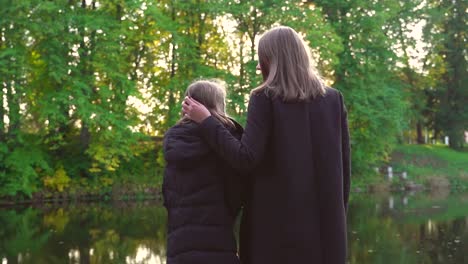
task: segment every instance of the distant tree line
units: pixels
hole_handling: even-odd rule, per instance
[[[32,0],[0,0],[0,196],[28,195],[44,187],[60,189],[69,186],[69,181],[105,180],[111,183],[124,175],[139,177],[152,167],[164,165],[160,154],[149,141],[150,137],[159,137],[178,120],[184,91],[190,82],[199,78],[218,78],[226,81],[228,89],[228,113],[243,123],[250,90],[260,84],[261,78],[256,71],[256,42],[263,32],[276,25],[289,25],[305,36],[312,50],[318,68],[328,84],[343,92],[349,113],[353,153],[353,169],[358,176],[387,160],[393,146],[410,138],[423,144],[426,129],[434,140],[449,135],[451,148],[462,148],[464,144],[464,131],[468,129],[468,107],[466,35],[466,1],[456,0],[374,1],[354,0],[298,1],[270,0],[266,1],[226,0],[60,0],[53,1]],[[422,42],[426,52],[419,60],[419,66],[414,65],[411,51]],[[416,39],[410,32],[416,23],[425,22],[422,39]]]

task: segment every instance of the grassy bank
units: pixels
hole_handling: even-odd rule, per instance
[[[449,184],[452,190],[468,190],[468,150],[460,151],[456,151],[443,145],[401,145],[396,148],[391,156],[391,160],[389,165],[393,167],[395,171],[406,171],[408,174],[408,180],[417,183],[422,184],[428,188],[435,188]]]

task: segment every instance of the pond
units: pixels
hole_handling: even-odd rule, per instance
[[[71,263],[165,263],[166,216],[165,209],[155,202],[145,202],[127,203],[118,203],[96,203],[59,206],[55,205],[44,205],[40,207],[17,207],[0,209],[0,263],[32,263],[36,264]],[[402,263],[427,264],[435,263],[454,264],[468,263],[468,194],[451,194],[443,192],[407,194],[352,194],[349,210],[349,263],[356,264]]]

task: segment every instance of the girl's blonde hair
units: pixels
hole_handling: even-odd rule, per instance
[[[202,104],[210,111],[211,115],[218,119],[222,123],[226,126],[236,127],[235,126],[234,122],[230,119],[226,113],[225,108],[226,89],[222,82],[218,80],[198,80],[189,85],[185,93],[185,96],[191,97]],[[190,120],[184,116],[179,122],[184,123],[190,122]]]
[[[281,26],[272,29],[267,32],[261,37],[258,47],[258,54],[260,66],[264,81],[260,86],[253,90],[253,94],[262,91],[266,91],[275,97],[279,97],[285,101],[300,101],[312,99],[319,95],[324,95],[326,90],[323,81],[314,66],[313,67],[309,48],[295,30],[289,27]]]

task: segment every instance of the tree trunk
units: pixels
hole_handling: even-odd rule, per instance
[[[83,27],[81,30],[81,41],[80,45],[82,50],[80,53],[81,73],[82,77],[87,80],[88,75],[87,68],[87,64],[86,59],[88,58],[89,54],[89,53],[86,49],[86,45],[84,41],[85,34],[84,29]],[[87,123],[86,124],[85,118],[81,118],[80,142],[84,153],[86,151],[89,145],[90,139],[90,135]],[[83,91],[83,96],[84,96],[86,100],[90,100],[88,91]],[[82,0],[82,4],[81,6],[82,8],[86,8],[86,1]]]
[[[84,38],[86,34],[83,26],[81,29],[81,43],[80,43],[82,51],[80,55],[81,68],[81,72],[83,77],[86,81],[87,86],[89,87],[88,90],[85,90],[83,96],[85,96],[86,100],[92,101],[93,98],[96,93],[94,86],[94,71],[92,68],[93,53],[91,52],[94,47],[96,40],[96,32],[94,29],[91,33],[89,40],[90,42],[88,47],[86,47],[86,43],[84,42]],[[84,152],[88,149],[91,139],[91,134],[89,130],[89,126],[86,121],[82,118],[82,125],[80,133],[80,142]],[[91,7],[94,11],[96,8],[96,1],[92,1]],[[83,9],[87,8],[85,0],[83,0],[81,6]]]
[[[244,47],[244,41],[243,36],[245,35],[242,35],[240,39],[239,48],[239,60],[240,66],[239,87],[242,89],[245,83],[245,72],[244,55],[243,51]]]
[[[5,81],[2,75],[0,75],[0,142],[4,142],[5,128],[4,118],[5,114],[5,110],[3,102],[4,102],[3,98],[4,94],[3,95],[4,83]],[[1,45],[1,37],[0,39],[0,47]]]
[[[5,125],[4,121],[5,111],[3,103],[3,87],[0,87],[0,141],[1,143],[4,139],[5,129]]]
[[[208,14],[204,13],[204,14],[203,18],[201,12],[198,12],[198,21],[199,19],[198,27],[197,42],[196,53],[197,59],[196,57],[197,62],[201,61],[201,47],[204,41],[205,33],[204,35],[205,28],[205,24]],[[197,0],[197,6],[200,6],[200,2],[201,1]]]
[[[5,80],[3,74],[0,74],[0,142],[3,142],[4,140],[5,127],[4,120],[5,111],[3,101],[4,103],[3,96],[4,96],[3,92]],[[0,37],[0,48],[1,47],[3,46],[3,39]],[[0,35],[3,35],[3,28],[0,28]]]
[[[18,95],[14,90],[12,82],[7,82],[6,88],[7,94],[6,94],[8,105],[8,110],[9,108],[8,115],[9,120],[8,129],[8,133],[9,137],[15,137],[19,129],[20,125],[20,111],[19,100]],[[15,87],[16,85],[18,83],[15,83]]]
[[[423,132],[423,126],[421,122],[419,120],[416,125],[417,135],[417,140],[416,138],[417,144],[424,144],[425,142]]]
[[[88,87],[83,90],[81,96],[83,96],[85,100],[91,102],[93,98],[95,92],[93,87],[94,83],[94,78],[93,69],[91,68],[93,55],[91,51],[93,48],[93,43],[95,40],[95,30],[89,36],[89,42],[87,46],[84,40],[86,34],[84,26],[80,26],[79,30],[81,39],[79,52],[80,60],[80,70],[82,77]],[[82,153],[82,155],[85,155],[87,160],[91,162],[91,158],[86,153],[90,144],[92,135],[89,128],[88,117],[81,117],[81,126],[79,139]],[[89,176],[88,170],[84,169],[81,171],[81,175],[86,177]],[[87,8],[86,0],[82,0],[81,5],[82,10]],[[90,5],[92,9],[95,9],[95,0]],[[85,9],[83,12],[87,12]]]
[[[245,86],[246,82],[246,73],[244,59],[244,52],[243,54],[244,46],[244,38],[243,40],[244,35],[240,38],[239,53],[240,66],[239,75],[239,89],[235,94],[235,96],[241,99],[242,99],[243,90]],[[243,113],[243,110],[241,106],[243,105],[241,101],[240,100],[236,103],[238,103],[240,107],[235,107],[234,110],[238,116]]]
[[[331,23],[336,25],[337,30],[337,34],[341,36],[342,38],[343,51],[338,54],[337,55],[341,63],[335,67],[335,79],[334,86],[340,88],[346,81],[346,73],[347,65],[343,62],[347,62],[346,54],[350,54],[349,40],[349,32],[347,29],[347,25],[342,21],[342,17],[348,12],[349,8],[348,6],[341,6],[341,8],[336,8],[333,4],[326,1],[321,1],[317,4],[322,7],[324,12],[327,16]],[[313,0],[308,2],[314,2]],[[347,106],[351,108],[351,105]],[[350,111],[350,108],[347,109]]]
[[[255,51],[255,39],[258,33],[256,29],[258,27],[257,23],[257,13],[255,8],[254,10],[253,19],[252,32],[253,33],[249,34],[250,42],[250,57],[251,61],[254,61],[256,52]]]
[[[168,111],[167,120],[166,124],[172,125],[172,123],[175,119],[176,118],[174,113],[175,103],[175,96],[174,98],[175,87],[172,86],[170,92],[169,90],[168,107]],[[172,35],[171,48],[171,61],[170,68],[171,70],[170,75],[170,79],[174,79],[176,72],[176,62],[177,58],[176,53],[177,51],[176,46],[176,42],[174,34]],[[174,4],[172,1],[171,10],[171,20],[174,21],[176,20],[176,14]]]

